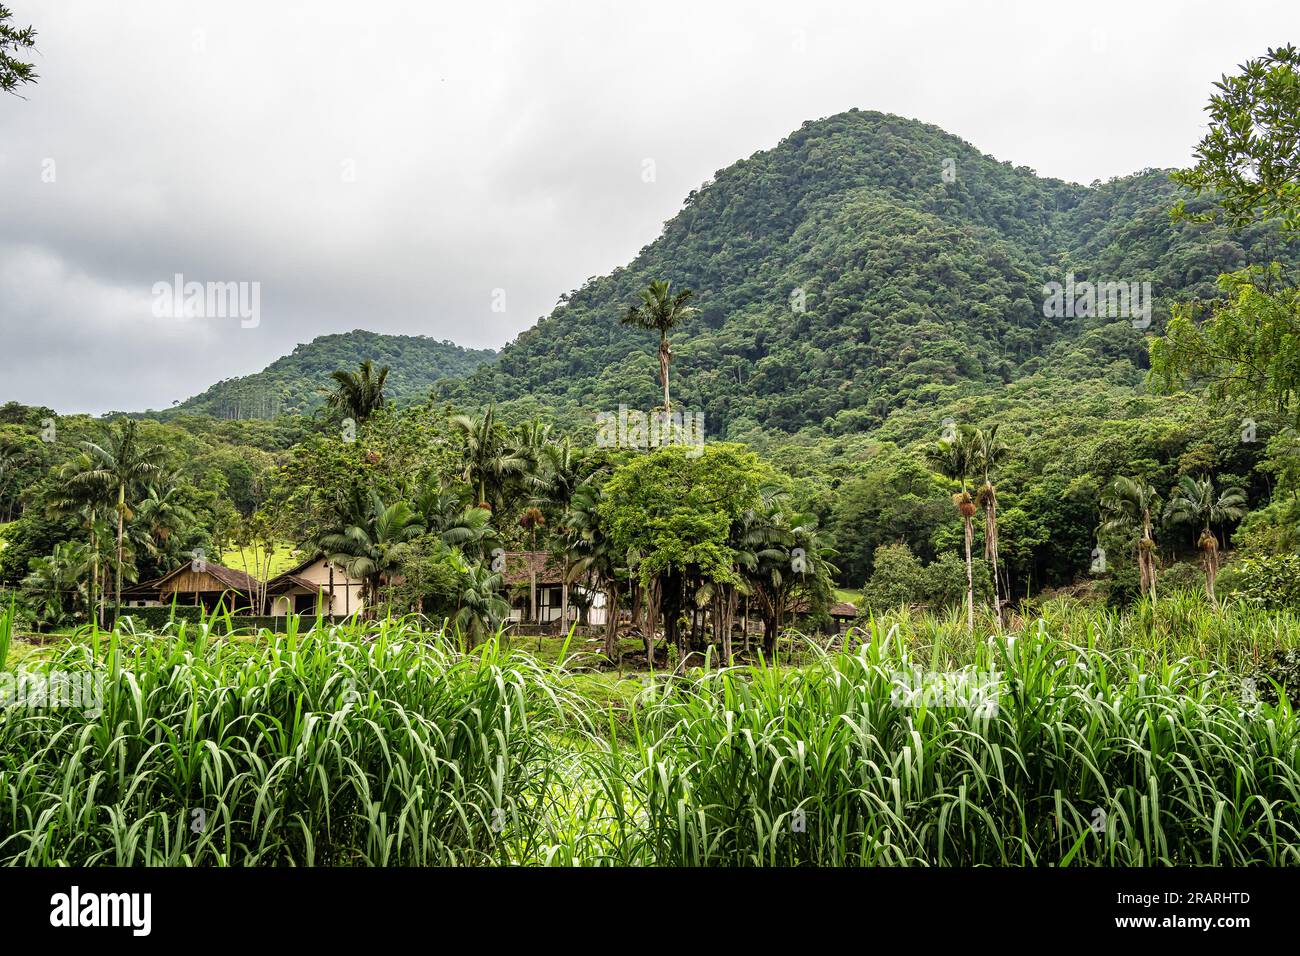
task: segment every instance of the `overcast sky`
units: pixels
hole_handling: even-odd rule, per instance
[[[774,145],[803,122],[859,106],[935,123],[1000,159],[1084,184],[1148,167],[1185,165],[1204,127],[1203,109],[1215,78],[1268,47],[1300,39],[1300,3],[1120,3],[768,2],[400,3],[6,0],[18,21],[39,30],[38,84],[0,102],[0,397],[77,412],[168,407],[221,379],[254,371],[316,335],[358,328],[448,338],[465,346],[498,348],[549,311],[560,294],[625,262],[656,237],[690,190],[731,162]],[[179,272],[187,281],[260,282],[260,319],[157,317],[152,288]]]

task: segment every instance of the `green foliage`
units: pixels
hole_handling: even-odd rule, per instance
[[[442,379],[462,376],[495,357],[494,351],[465,349],[452,343],[419,336],[387,335],[360,330],[345,333],[324,335],[298,347],[257,374],[221,381],[202,393],[180,403],[177,410],[232,419],[265,419],[284,414],[311,413],[326,402],[322,387],[339,369],[354,369],[366,361],[390,367],[384,385],[392,398],[402,405],[418,403],[428,395],[430,387]],[[169,419],[175,412],[156,413]]]
[[[754,455],[736,446],[713,444],[696,458],[690,449],[668,447],[637,458],[618,470],[605,486],[599,511],[608,524],[610,543],[617,553],[638,555],[637,572],[643,584],[663,573],[697,570],[702,577],[724,581],[734,579],[738,556],[730,544],[731,530],[746,510],[758,506],[760,489],[775,477]]]
[[[924,603],[935,609],[950,609],[962,606],[967,598],[964,558],[955,552],[943,552],[925,567],[923,582]],[[974,588],[974,598],[977,605],[987,604],[992,600],[993,592],[991,573],[988,564],[981,558],[973,558],[971,562]]]
[[[327,396],[327,406],[338,416],[345,419],[351,419],[354,423],[367,421],[387,404],[384,389],[390,369],[387,365],[376,370],[371,359],[367,358],[360,363],[357,371],[335,370],[330,374],[336,386]]]
[[[1268,555],[1300,552],[1300,499],[1288,497],[1270,502],[1266,507],[1253,511],[1245,517],[1235,533],[1232,540],[1239,550],[1248,555]]]
[[[1177,306],[1163,338],[1152,339],[1150,349],[1153,379],[1167,391],[1189,382],[1203,382],[1215,400],[1240,400],[1283,417],[1293,416],[1300,389],[1300,290],[1288,285],[1280,264],[1275,263],[1221,275],[1218,283],[1227,300],[1211,304],[1211,314],[1205,321],[1197,323],[1198,302]]]
[[[862,600],[864,608],[882,610],[925,602],[927,576],[923,566],[904,542],[878,546],[873,555],[873,570],[862,589]]]
[[[472,657],[454,652],[437,634],[425,635],[403,624],[386,624],[364,634],[344,628],[341,635],[263,634],[257,643],[210,641],[193,626],[138,640],[117,634],[100,646],[69,644],[31,672],[63,671],[100,681],[98,699],[86,708],[0,708],[0,779],[7,797],[0,811],[0,862],[12,865],[254,865],[399,866],[537,862],[549,825],[544,805],[561,769],[554,744],[575,721],[567,696],[526,659],[506,659],[492,642]]]
[[[34,83],[38,76],[35,72],[33,64],[18,59],[16,55],[34,48],[37,34],[31,26],[20,28],[9,23],[13,15],[10,10],[0,4],[0,91],[18,95],[17,90],[21,85]]]
[[[1133,367],[1104,372],[1132,387],[1146,367],[1144,335],[1126,321],[1045,318],[1042,287],[1072,269],[1079,278],[1152,283],[1154,331],[1162,327],[1169,303],[1181,294],[1217,298],[1214,276],[1254,261],[1295,260],[1294,246],[1279,249],[1274,229],[1235,234],[1224,226],[1169,221],[1177,187],[1157,169],[1088,188],[1037,177],[1032,171],[997,162],[932,126],[883,114],[856,110],[806,124],[777,145],[720,171],[630,264],[565,295],[554,311],[466,379],[440,384],[439,393],[471,407],[489,396],[504,405],[547,406],[561,421],[590,424],[593,410],[656,406],[654,344],[617,321],[648,283],[666,275],[694,290],[699,315],[673,335],[674,401],[704,412],[716,433],[738,440],[757,422],[766,430],[790,433],[806,428],[846,434],[881,425],[892,410],[933,406],[945,388],[996,390],[1032,374],[1047,360],[1085,344]],[[942,180],[945,159],[955,160],[955,180]]]
[[[1300,609],[1300,554],[1291,553],[1242,558],[1225,570],[1221,578],[1223,591],[1243,600],[1268,608],[1281,608]]]
[[[124,608],[121,617],[124,626],[141,632],[162,631],[170,624],[177,624],[181,623],[196,624],[205,618],[204,609],[199,607],[177,604],[172,605],[149,607],[134,607]]]
[[[874,555],[874,570],[861,590],[864,607],[877,612],[908,605],[920,605],[943,611],[959,607],[966,601],[966,577],[964,559],[955,552],[945,552],[925,566],[914,556],[905,543],[880,546]],[[993,594],[991,570],[983,559],[975,558],[972,563],[976,602],[983,605],[991,601]]]
[[[710,672],[687,684],[649,694],[636,719],[636,746],[611,750],[599,764],[603,790],[613,798],[605,819],[616,835],[592,851],[601,862],[673,866],[907,865],[1108,866],[1294,864],[1300,860],[1296,797],[1300,776],[1300,739],[1289,707],[1252,711],[1240,705],[1237,683],[1216,679],[1209,667],[1186,660],[1151,666],[1132,655],[1075,646],[1042,621],[1013,641],[978,643],[967,671],[936,673],[908,649],[917,632],[884,623],[861,636],[854,653],[832,655],[805,669]],[[927,697],[925,689],[962,687],[978,693]],[[590,860],[582,847],[572,850],[574,860]]]
[[[1195,150],[1196,165],[1173,175],[1176,180],[1199,194],[1213,193],[1226,220],[1238,227],[1260,220],[1277,219],[1290,231],[1300,231],[1300,52],[1288,43],[1242,65],[1240,75],[1221,77],[1206,109],[1210,116],[1209,131]]]
[[[1270,681],[1294,697],[1300,614],[1231,602],[1215,609],[1202,598],[1177,593],[1122,613],[1051,601],[1011,639],[969,636],[959,615],[886,614],[834,653],[815,652],[803,666],[705,669],[630,693],[502,650],[495,640],[466,655],[454,634],[421,630],[414,621],[351,622],[307,634],[301,617],[277,621],[284,634],[226,632],[220,618],[202,626],[173,623],[157,633],[120,632],[31,654],[9,647],[11,618],[0,613],[0,667],[13,677],[60,671],[100,679],[92,708],[11,706],[0,709],[0,781],[11,798],[0,811],[0,862],[28,865],[397,865],[401,864],[776,865],[1294,865],[1300,862],[1300,727]]]

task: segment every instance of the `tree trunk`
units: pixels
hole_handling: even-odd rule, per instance
[[[749,629],[750,625],[749,604],[749,597],[747,594],[744,599],[744,608],[742,626],[742,636],[744,653],[748,654],[750,650],[750,638]]]
[[[569,625],[568,618],[569,596],[569,591],[567,579],[567,567],[565,567],[561,582],[561,632],[567,632]]]
[[[659,359],[663,391],[664,409],[665,413],[670,412],[669,370],[670,356],[670,350],[666,337],[662,333],[659,351]]]
[[[1151,531],[1151,522],[1149,510],[1144,510],[1143,514],[1144,524],[1144,537],[1150,544],[1149,548],[1144,549],[1146,558],[1147,572],[1147,581],[1150,595],[1153,603],[1157,600],[1156,583],[1155,552],[1154,543]]]
[[[973,636],[973,569],[972,556],[973,534],[973,523],[970,517],[964,517],[966,569],[968,584],[967,619],[968,636]]]
[[[530,598],[529,609],[530,621],[535,625],[540,623],[537,616],[536,593],[536,579],[535,570],[532,566],[532,557],[530,553],[529,559],[530,567]]]
[[[618,651],[617,632],[617,620],[619,591],[616,583],[612,583],[607,590],[606,606],[605,639],[605,656],[613,661]]]
[[[119,491],[117,537],[116,558],[114,621],[115,625],[120,612],[121,575],[123,556],[123,545],[125,498],[125,485],[120,483]]]
[[[655,593],[659,586],[653,583],[647,590],[644,602],[644,618],[643,631],[647,660],[647,666],[652,670],[654,665],[654,646],[658,613],[659,596]]]
[[[733,589],[728,587],[725,598],[722,602],[721,618],[722,638],[722,653],[724,666],[731,666],[733,653],[732,628],[737,601],[737,595]]]
[[[998,627],[1002,627],[1002,607],[998,566],[996,500],[996,494],[991,483],[986,480],[986,484],[989,490],[988,499],[985,510],[985,557],[990,562],[994,591],[994,608]]]
[[[102,614],[96,604],[96,593],[98,585],[99,567],[99,560],[97,538],[92,524],[90,535],[91,559],[91,573],[88,588],[88,619],[95,621],[98,627],[103,628]]]

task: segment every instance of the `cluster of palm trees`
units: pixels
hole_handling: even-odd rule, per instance
[[[457,576],[449,614],[471,641],[496,629],[509,614],[499,557],[511,546],[546,553],[561,570],[561,621],[570,623],[570,598],[601,591],[605,600],[605,651],[616,656],[621,604],[640,628],[649,656],[659,635],[684,653],[711,632],[725,655],[730,656],[732,628],[743,615],[747,642],[749,615],[761,620],[768,653],[793,612],[830,595],[833,571],[814,516],[792,508],[786,495],[769,491],[732,531],[731,549],[736,556],[734,574],[725,579],[667,572],[644,585],[637,571],[642,556],[614,550],[601,504],[613,464],[607,453],[575,447],[567,437],[556,438],[549,424],[535,420],[508,427],[491,405],[480,413],[453,416],[449,422],[461,454],[455,481],[432,476],[396,501],[385,501],[371,491],[356,491],[335,505],[336,519],[310,542],[311,549],[365,582],[369,607],[375,609],[396,580],[422,580],[422,561],[444,562]],[[535,562],[529,562],[528,622],[539,623]],[[415,605],[401,610],[432,610],[408,588],[400,594]]]
[[[567,509],[571,496],[595,465],[575,449],[568,438],[555,439],[550,425],[533,420],[509,429],[493,406],[477,415],[455,415],[449,423],[461,446],[460,482],[448,482],[432,474],[400,500],[386,502],[373,491],[356,489],[335,505],[335,520],[309,542],[309,548],[365,582],[369,607],[377,608],[385,585],[408,573],[418,561],[442,561],[455,570],[458,579],[453,599],[456,622],[472,640],[496,628],[511,611],[503,596],[503,568],[493,566],[508,544],[548,544],[550,531]],[[536,622],[538,610],[535,572],[530,582],[529,621]],[[422,597],[416,596],[414,610],[424,610]]]
[[[1207,596],[1212,602],[1216,601],[1214,588],[1218,572],[1220,545],[1214,528],[1242,518],[1247,513],[1247,500],[1241,491],[1234,488],[1216,489],[1213,476],[1181,476],[1165,502],[1155,487],[1144,479],[1120,476],[1112,482],[1101,499],[1102,522],[1101,530],[1134,540],[1141,593],[1157,598],[1157,547],[1154,531],[1158,523],[1167,528],[1187,527],[1191,529],[1195,548],[1200,551]]]
[[[943,436],[925,451],[927,459],[933,469],[959,486],[952,499],[962,521],[967,582],[967,631],[974,634],[974,586],[973,563],[974,519],[979,509],[983,508],[985,517],[984,556],[990,567],[994,586],[994,611],[999,627],[1003,622],[1003,582],[999,567],[997,497],[994,477],[997,469],[1010,455],[1010,448],[998,435],[998,424],[984,428],[963,424],[950,427]]]
[[[569,582],[582,579],[605,594],[606,619],[603,650],[610,660],[618,656],[617,624],[621,602],[626,598],[632,623],[640,629],[648,662],[654,659],[657,636],[662,630],[666,645],[676,647],[681,660],[707,640],[718,648],[724,661],[733,658],[732,634],[738,622],[748,653],[751,612],[763,625],[763,651],[771,657],[778,638],[793,614],[829,602],[836,570],[829,560],[833,553],[822,541],[815,515],[794,509],[786,492],[765,489],[757,506],[745,510],[731,530],[727,548],[735,557],[727,575],[705,575],[694,569],[668,569],[643,584],[637,570],[645,555],[621,553],[613,546],[602,508],[604,474],[598,473],[574,491],[558,542]]]
[[[80,603],[87,615],[104,624],[106,596],[111,592],[113,609],[120,607],[123,580],[132,583],[137,577],[139,555],[146,554],[164,564],[175,561],[187,539],[197,530],[198,519],[181,500],[181,473],[169,469],[165,447],[142,438],[135,420],[121,419],[111,425],[103,442],[82,441],[80,451],[58,468],[58,492],[46,505],[52,517],[75,516],[86,534],[86,542],[61,542],[48,558],[37,560],[22,586],[36,597],[44,620],[62,625],[74,614],[74,605]]]

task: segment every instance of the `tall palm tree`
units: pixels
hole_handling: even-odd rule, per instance
[[[1247,503],[1245,496],[1236,488],[1229,488],[1216,495],[1213,478],[1209,476],[1199,479],[1183,475],[1166,503],[1164,515],[1166,522],[1173,525],[1191,525],[1194,533],[1199,527],[1199,535],[1194,543],[1201,552],[1208,598],[1215,603],[1214,585],[1217,575],[1219,544],[1211,525],[1237,520],[1246,515]]]
[[[463,435],[465,442],[463,457],[464,468],[463,477],[478,492],[477,506],[483,509],[501,505],[509,480],[527,473],[529,460],[510,443],[505,428],[496,418],[495,406],[490,406],[480,415],[455,415],[450,420],[453,429]]]
[[[337,370],[332,372],[330,376],[337,385],[328,395],[327,405],[340,414],[360,423],[368,420],[385,405],[384,387],[390,370],[387,365],[376,370],[371,359],[365,359],[360,364],[357,371]]]
[[[143,442],[138,435],[136,420],[126,418],[117,420],[104,444],[87,441],[81,443],[89,458],[89,467],[77,470],[67,478],[69,489],[83,490],[90,494],[97,494],[106,484],[116,491],[117,540],[114,596],[115,615],[120,609],[124,527],[133,515],[130,500],[139,486],[161,473],[166,452],[162,445]]]
[[[47,511],[51,517],[76,515],[88,536],[88,554],[90,558],[87,568],[86,589],[88,606],[94,619],[103,627],[103,602],[99,600],[101,537],[112,537],[107,522],[115,501],[115,490],[110,482],[101,476],[96,479],[81,477],[98,469],[89,454],[82,451],[59,466],[55,473],[54,489],[47,505]],[[111,566],[111,555],[104,566]]]
[[[1159,514],[1161,499],[1154,486],[1142,480],[1119,475],[1099,500],[1104,519],[1101,530],[1126,536],[1137,534],[1137,558],[1141,591],[1156,600],[1156,545],[1153,533],[1153,515]]]
[[[566,583],[587,579],[606,593],[604,653],[612,661],[618,654],[617,628],[620,587],[619,573],[620,563],[609,540],[606,527],[599,510],[603,495],[599,483],[590,482],[579,485],[574,491],[563,519],[566,574]]]
[[[997,505],[996,489],[993,479],[993,471],[1010,456],[1010,447],[998,437],[999,425],[993,424],[987,429],[975,429],[973,435],[973,465],[976,475],[982,477],[983,482],[976,495],[976,503],[984,508],[985,518],[985,558],[990,564],[994,587],[994,607],[998,626],[1002,625],[1002,604],[999,571]]]
[[[665,413],[671,411],[669,380],[669,367],[672,357],[668,334],[689,318],[696,314],[698,310],[686,304],[694,294],[691,289],[685,289],[674,295],[670,292],[671,282],[664,280],[656,280],[640,293],[641,303],[630,308],[622,319],[622,323],[659,333],[658,355]]]
[[[973,518],[977,510],[975,502],[969,492],[968,484],[976,459],[976,429],[968,425],[960,425],[950,436],[946,436],[933,444],[925,453],[930,466],[947,479],[960,483],[960,491],[953,495],[953,502],[963,522],[967,584],[967,629],[969,635],[973,635],[974,625],[973,605],[974,601],[972,548],[973,544]]]
[[[386,506],[377,494],[371,492],[363,512],[349,517],[345,523],[324,533],[318,540],[319,549],[329,561],[343,568],[349,575],[365,580],[368,600],[368,613],[373,615],[378,602],[380,589],[386,577],[400,565],[402,551],[400,546],[419,536],[424,530],[421,520],[404,500]]]

